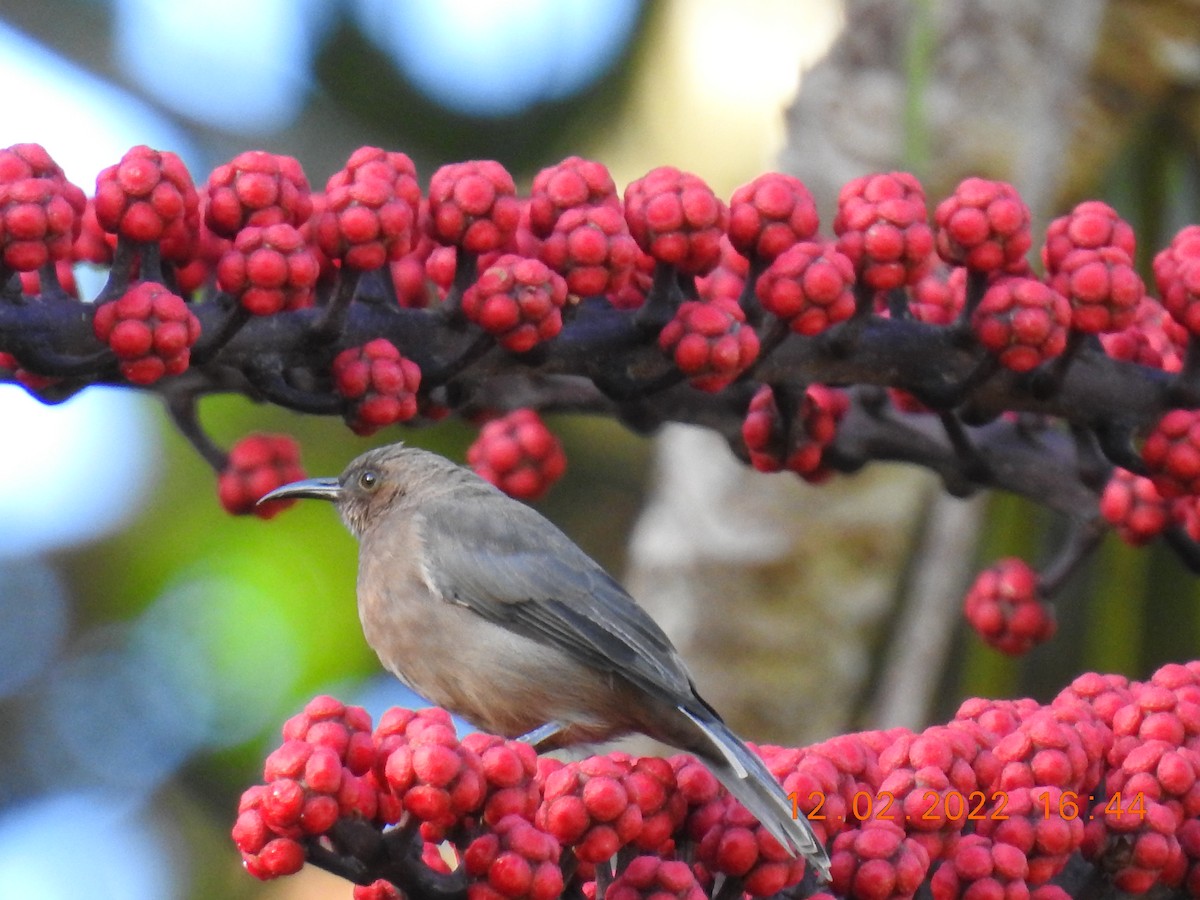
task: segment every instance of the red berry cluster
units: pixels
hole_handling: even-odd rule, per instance
[[[97,177],[93,209],[97,222],[104,231],[140,243],[159,243],[164,258],[181,262],[187,262],[194,253],[199,230],[199,198],[191,177],[182,161],[176,154],[139,145],[126,153],[119,163],[102,170]]]
[[[1072,317],[1071,309],[1066,299],[1051,287],[1033,278],[1013,277],[998,281],[989,288],[971,318],[971,324],[979,341],[998,358],[1001,365],[1016,372],[1026,372],[1061,354],[1065,348]]]
[[[1067,298],[1072,307],[1072,328],[1083,333],[1108,333],[1121,331],[1132,324],[1145,292],[1144,284],[1134,268],[1132,259],[1123,250],[1113,247],[1077,250],[1068,255],[1050,280],[1052,288]]]
[[[1053,636],[1056,626],[1052,608],[1039,597],[1038,575],[1020,558],[1007,558],[984,570],[977,578],[965,597],[964,612],[969,623],[989,646],[1009,655],[1020,655]]]
[[[299,444],[288,434],[253,434],[240,439],[230,450],[227,462],[218,479],[218,494],[222,507],[232,515],[254,514],[264,519],[269,519],[292,505],[295,500],[274,500],[258,506],[258,501],[267,493],[278,487],[305,478],[305,473],[301,465]]]
[[[1200,410],[1171,410],[1161,418],[1147,437],[1142,448],[1142,457],[1149,471],[1149,476],[1162,497],[1171,499],[1200,494]]]
[[[605,900],[706,900],[708,895],[698,881],[691,867],[685,862],[677,860],[665,860],[657,856],[641,856],[633,858],[612,882],[605,893]]]
[[[708,392],[717,392],[729,385],[757,360],[760,343],[756,332],[746,324],[745,314],[735,302],[718,299],[709,302],[687,301],[680,305],[671,321],[660,332],[658,342],[662,352],[672,357],[676,365],[688,378],[693,387]]]
[[[943,726],[929,728],[918,735],[900,735],[880,753],[878,761],[881,777],[877,792],[894,800],[898,817],[907,823],[911,838],[921,843],[932,858],[936,858],[962,829],[965,817],[956,814],[951,796],[969,796],[978,789],[979,780],[973,765],[981,750],[978,734],[966,729]],[[985,758],[980,763],[986,774],[992,774],[994,767],[990,762],[990,741]]]
[[[558,841],[520,816],[511,815],[503,818],[488,832],[473,840],[463,852],[463,863],[466,873],[476,880],[467,887],[467,900],[557,900],[562,894],[564,885],[563,872],[558,863],[561,849]]]
[[[976,834],[994,841],[994,846],[1009,845],[1021,853],[1028,868],[1025,878],[1030,885],[1042,885],[1059,874],[1068,865],[1071,855],[1081,848],[1084,838],[1084,821],[1086,800],[1081,807],[1078,794],[1056,785],[1018,786],[1004,792],[1004,816],[986,816],[976,823]]]
[[[1153,273],[1162,304],[1173,319],[1186,329],[1190,335],[1200,334],[1200,258],[1200,226],[1190,225],[1183,228],[1173,239],[1170,245],[1155,256],[1153,263]]]
[[[594,864],[605,862],[624,847],[631,845],[644,852],[660,853],[669,846],[670,839],[683,820],[686,808],[684,797],[675,792],[676,779],[671,764],[664,760],[641,759],[618,753],[545,768],[539,777],[543,794],[534,820],[538,826],[553,836],[582,862]]]
[[[628,186],[624,196],[624,210],[629,229],[640,248],[659,263],[673,265],[682,273],[703,275],[718,263],[720,256],[720,239],[728,225],[728,210],[703,180],[694,175],[669,166],[654,169]]]
[[[1076,250],[1096,250],[1109,247],[1120,249],[1130,258],[1134,258],[1136,247],[1134,234],[1131,226],[1109,205],[1100,201],[1091,200],[1079,203],[1071,212],[1052,221],[1048,226],[1041,256],[1046,273],[1057,273],[1065,261]]]
[[[966,700],[952,722],[915,734],[903,728],[846,735],[803,749],[759,748],[767,767],[819,828],[830,826],[833,892],[846,897],[910,897],[926,879],[935,896],[997,896],[1065,900],[1047,884],[1081,855],[1125,891],[1195,886],[1200,876],[1200,662],[1164,666],[1145,683],[1092,673],[1078,677],[1046,707],[1031,700]],[[371,735],[365,713],[320,697],[284,728],[284,743],[267,759],[267,783],[245,793],[233,834],[251,871],[263,878],[294,871],[304,862],[304,841],[346,817],[380,828],[408,814],[421,824],[420,857],[438,873],[450,870],[432,842],[450,840],[474,894],[483,900],[548,896],[569,889],[594,897],[601,865],[617,862],[611,892],[684,896],[713,890],[719,875],[748,896],[772,896],[799,882],[803,869],[721,788],[710,771],[692,757],[638,758],[616,753],[569,763],[537,758],[528,746],[481,733],[459,741],[444,710],[390,710]],[[567,847],[575,864],[573,886],[565,885],[559,852]],[[390,889],[377,882],[361,897],[391,898]]]
[[[511,496],[524,500],[534,500],[542,496],[566,471],[566,458],[560,443],[533,409],[519,409],[485,424],[467,452],[467,462],[477,474]]]
[[[697,860],[709,874],[739,879],[746,894],[757,897],[772,896],[798,883],[804,877],[805,865],[803,860],[793,856],[731,795],[723,793],[693,815],[693,820],[703,822],[703,835],[697,849]]]
[[[611,205],[570,207],[556,217],[554,226],[539,247],[539,258],[553,270],[563,275],[572,294],[586,296],[618,292],[624,289],[633,275],[639,252],[619,208]]]
[[[717,300],[734,303],[738,303],[750,273],[751,264],[748,259],[736,251],[727,236],[721,239],[721,254],[719,264],[707,274],[696,279],[696,286],[699,297],[703,300],[709,302]]]
[[[1134,700],[1134,693],[1127,678],[1119,675],[1088,672],[1077,677],[1057,695],[1052,704],[1055,708],[1066,706],[1070,707],[1081,703],[1089,707],[1104,724],[1111,728],[1116,712]],[[1021,714],[1026,717],[1032,708]],[[1008,730],[1015,730],[1015,724]]]
[[[992,751],[999,765],[997,775],[991,783],[984,785],[985,790],[1008,791],[1023,787],[1055,786],[1065,791],[1086,794],[1097,786],[1103,771],[1103,763],[1112,743],[1112,733],[1087,705],[1070,706],[1060,705],[1035,710],[1022,720],[1016,729],[998,740]]]
[[[93,323],[95,336],[110,347],[118,358],[122,373],[131,383],[148,385],[167,375],[178,375],[187,369],[190,361],[190,349],[200,336],[200,323],[183,299],[156,282],[138,282],[119,299],[105,303],[96,309]]]
[[[315,221],[316,243],[324,255],[353,270],[374,270],[403,257],[412,249],[420,198],[414,165],[407,155],[364,146],[353,153],[344,168],[331,176],[326,185],[323,210]]]
[[[264,784],[254,786],[243,793],[232,835],[248,872],[262,880],[295,873],[302,867],[306,855],[301,840],[327,832],[338,819],[355,816],[374,821],[377,813],[376,790],[368,775],[375,760],[370,718],[362,708],[345,705],[331,697],[321,696],[309,702],[301,713],[288,720],[283,729],[284,742],[268,756],[264,766]]]
[[[561,214],[570,209],[592,207],[609,207],[621,212],[621,204],[614,181],[607,167],[599,162],[572,156],[539,171],[532,181],[527,212],[530,231],[539,239],[545,239],[554,231]]]
[[[308,221],[313,209],[309,183],[298,161],[291,157],[260,151],[246,151],[213,170],[208,179],[205,191],[204,222],[213,234],[232,240],[244,226],[251,225],[264,226],[283,222],[298,228]]]
[[[478,755],[485,784],[485,792],[479,817],[484,824],[493,825],[508,815],[517,815],[531,821],[541,799],[535,782],[538,760],[537,754],[531,745],[518,741],[506,740],[497,736],[476,732],[462,738],[462,747]]]
[[[931,325],[948,326],[956,321],[965,305],[965,269],[961,267],[949,269],[943,266],[933,268],[911,287],[908,308],[909,314],[916,320]]]
[[[1026,857],[1016,846],[1003,842],[994,842],[989,838],[979,834],[972,834],[963,837],[931,878],[930,887],[934,900],[956,900],[961,897],[987,897],[1005,900],[1025,900],[1029,893],[1027,882],[1028,864]]]
[[[1095,863],[1108,874],[1115,886],[1129,893],[1145,893],[1157,883],[1176,885],[1182,880],[1187,867],[1187,860],[1182,852],[1177,833],[1179,825],[1173,812],[1164,804],[1146,800],[1143,808],[1132,814],[1127,810],[1097,810],[1086,825],[1082,851],[1084,858]]]
[[[807,187],[796,177],[778,173],[768,173],[735,190],[730,201],[728,238],[734,248],[748,259],[769,263],[795,244],[812,240],[817,232],[819,221],[815,203]]]
[[[1110,762],[1120,763],[1131,749],[1146,741],[1159,740],[1178,746],[1186,743],[1198,749],[1197,742],[1200,737],[1200,698],[1196,694],[1194,681],[1182,689],[1156,683],[1157,674],[1149,683],[1132,685],[1130,700],[1114,713],[1112,722],[1113,742]]]
[[[427,232],[438,243],[478,254],[505,249],[517,230],[521,215],[521,207],[512,177],[497,161],[486,160],[447,164],[436,170],[429,184]]]
[[[838,249],[851,260],[856,271],[867,286],[874,290],[888,290],[914,283],[922,277],[929,267],[933,248],[933,234],[927,222],[927,208],[923,189],[915,177],[904,172],[863,176],[846,183],[839,192],[838,209],[832,228],[838,237]]]
[[[832,890],[839,896],[886,900],[912,897],[925,879],[930,866],[929,854],[921,844],[905,834],[905,830],[891,820],[871,819],[857,828],[844,831],[834,839],[831,854]]]
[[[953,194],[939,203],[935,211],[936,247],[941,258],[951,265],[960,265],[974,271],[994,273],[1024,271],[1026,254],[1031,246],[1030,212],[1014,188],[1009,183],[978,178],[967,178],[959,184]]]
[[[1109,333],[1122,331],[1133,324],[1145,293],[1144,283],[1133,268],[1135,247],[1132,229],[1106,204],[1094,200],[1079,204],[1071,213],[1053,221],[1048,229],[1042,256],[1049,283],[1072,303],[1074,329],[1085,333]]]
[[[486,787],[479,755],[459,743],[451,717],[442,709],[429,709],[418,712],[393,708],[385,713],[374,732],[376,781],[388,790],[391,799],[384,807],[385,817],[390,821],[405,812],[422,822],[422,833],[426,839],[435,842],[443,839],[447,831],[464,817],[476,814],[483,803]]]
[[[855,310],[854,285],[854,265],[850,258],[832,245],[806,241],[795,244],[778,256],[758,279],[756,289],[764,308],[789,324],[794,332],[809,336],[818,334],[851,317]]]
[[[79,234],[86,201],[82,191],[68,181],[61,169],[38,144],[17,144],[0,151],[0,266],[22,272],[32,272],[53,261],[70,260],[74,241]]]
[[[36,396],[41,391],[58,383],[61,379],[51,376],[40,375],[22,367],[19,360],[12,354],[0,352],[0,370],[7,370],[15,381],[22,385]]]
[[[782,412],[775,388],[765,384],[754,394],[742,426],[742,435],[752,466],[762,472],[775,472],[787,469],[814,483],[824,480],[832,472],[823,462],[824,453],[836,436],[839,423],[849,408],[849,400],[843,391],[819,385],[809,385],[795,407]]]
[[[319,261],[299,230],[290,224],[279,223],[267,226],[247,226],[239,231],[231,249],[223,255],[216,269],[218,287],[236,297],[243,308],[255,315],[271,315],[281,311],[304,308],[313,305],[314,290],[320,271]]]
[[[506,348],[514,352],[524,352],[557,335],[562,327],[561,309],[566,302],[567,282],[542,262],[512,254],[504,254],[484,268],[478,279],[462,296],[462,310],[467,317],[495,337]]]
[[[785,792],[796,799],[797,812],[821,823],[830,837],[872,816],[863,809],[862,798],[873,797],[883,778],[878,761],[879,754],[870,740],[859,734],[849,734],[832,738],[822,743],[801,751],[763,747],[760,751],[773,774],[780,778]]]
[[[1113,527],[1122,540],[1134,546],[1140,546],[1158,537],[1171,522],[1172,506],[1161,495],[1151,480],[1118,467],[1113,472],[1100,499],[1100,512]]]
[[[338,354],[333,361],[331,372],[336,390],[351,402],[346,413],[347,422],[356,434],[369,435],[383,427],[413,418],[418,410],[416,394],[420,386],[421,372],[417,364],[404,357],[392,343],[383,338],[377,338],[360,347],[351,347]]]
[[[1131,324],[1121,331],[1100,334],[1100,340],[1107,354],[1115,359],[1128,361],[1174,373],[1182,370],[1183,358],[1188,338],[1188,331],[1170,316],[1159,302],[1148,296],[1143,296],[1135,310]]]

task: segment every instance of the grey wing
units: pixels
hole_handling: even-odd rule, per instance
[[[673,645],[655,622],[616,581],[544,517],[532,509],[498,494],[485,494],[454,510],[423,508],[420,527],[429,563],[428,575],[443,596],[512,631],[551,644],[598,670],[616,672],[642,688],[690,699],[696,695],[685,667]]]

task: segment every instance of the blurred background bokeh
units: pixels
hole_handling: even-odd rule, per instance
[[[330,692],[373,711],[413,702],[379,667],[360,635],[353,599],[354,544],[327,507],[304,505],[268,523],[226,516],[217,503],[213,473],[172,429],[152,396],[95,388],[56,408],[43,407],[15,386],[0,386],[0,899],[57,900],[85,891],[90,899],[349,897],[350,886],[315,871],[264,886],[244,874],[228,836],[238,793],[256,779],[281,722],[314,693]],[[784,120],[802,75],[835,40],[844,17],[837,0],[340,0],[214,0],[201,4],[156,0],[0,0],[0,146],[36,140],[90,193],[98,171],[140,142],[181,154],[198,182],[241,150],[259,148],[296,156],[316,189],[361,144],[404,150],[424,178],[445,161],[498,158],[524,186],[540,167],[574,153],[605,161],[620,187],[657,165],[676,165],[704,176],[720,196],[770,167],[804,124]],[[1009,662],[962,638],[937,706],[952,710],[964,692],[1045,692],[1082,664],[1141,676],[1155,660],[1193,655],[1200,638],[1194,583],[1167,554],[1110,547],[1079,589],[1107,595],[1100,620],[1076,624],[1085,638],[1026,664]],[[1144,71],[1107,73],[1130,95],[1144,97],[1155,131],[1137,131],[1133,119],[1102,123],[1105,152],[1077,163],[1052,202],[1106,195],[1139,226],[1146,249],[1195,211],[1195,118],[1195,3],[1141,3],[1142,8],[1193,12],[1171,31],[1183,76],[1146,85]],[[569,456],[569,473],[540,507],[600,561],[618,573],[650,475],[651,446],[608,421],[550,416]],[[223,445],[255,430],[291,432],[301,441],[308,472],[333,475],[354,455],[397,434],[357,439],[341,424],[218,396],[201,405],[203,424]],[[1059,527],[1027,503],[994,500],[979,557],[1022,552],[1033,558]],[[928,79],[920,27],[932,1],[911,3],[915,32],[896,32],[915,97]],[[461,460],[473,432],[459,422],[400,436]],[[897,153],[922,175],[935,156],[915,115]],[[81,291],[93,295],[104,276],[80,271]]]

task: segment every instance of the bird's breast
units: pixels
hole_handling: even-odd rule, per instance
[[[359,567],[358,608],[364,635],[384,666],[423,698],[461,716],[483,730],[512,737],[524,734],[549,721],[560,722],[582,740],[601,740],[630,730],[634,726],[625,719],[629,707],[628,684],[618,677],[580,664],[557,647],[519,635],[442,596],[422,569],[420,537],[410,528],[396,531],[384,547],[363,547]]]

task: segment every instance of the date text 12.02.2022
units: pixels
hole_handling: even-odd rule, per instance
[[[834,820],[860,822],[876,819],[904,824],[908,822],[925,822],[934,827],[947,822],[990,820],[998,821],[1010,818],[1008,791],[995,791],[989,794],[982,791],[968,792],[927,790],[915,804],[913,795],[899,799],[889,792],[856,791],[849,799],[849,803],[832,804],[827,808],[825,792],[813,791],[803,798],[799,792],[788,793],[794,818],[803,815],[810,821]],[[1146,805],[1142,791],[1126,799],[1118,792],[1110,796],[1082,795],[1072,791],[1043,790],[1033,794],[1036,810],[1045,819],[1057,817],[1065,820],[1131,816],[1145,817]],[[833,805],[845,812],[832,812]]]

